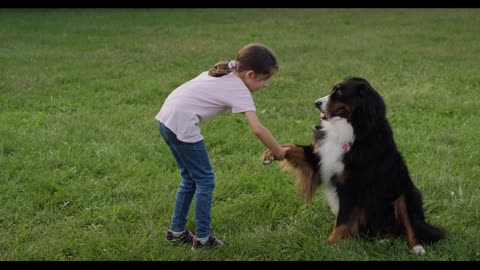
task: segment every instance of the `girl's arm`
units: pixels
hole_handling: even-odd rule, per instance
[[[244,113],[248,121],[251,130],[259,139],[274,155],[276,160],[283,160],[286,152],[289,148],[282,148],[281,146],[272,135],[260,122],[255,111],[247,111]]]

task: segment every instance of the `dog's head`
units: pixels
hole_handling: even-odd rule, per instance
[[[356,135],[360,132],[369,132],[376,122],[385,118],[385,105],[382,98],[366,79],[357,77],[347,77],[342,81],[334,85],[330,93],[326,96],[315,101],[316,108],[320,110],[322,121],[334,121],[337,119],[346,119],[354,127]]]

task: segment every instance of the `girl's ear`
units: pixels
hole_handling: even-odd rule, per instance
[[[255,72],[252,70],[250,70],[245,73],[246,78],[253,79],[251,78],[255,78]]]

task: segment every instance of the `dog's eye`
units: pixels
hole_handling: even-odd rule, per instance
[[[336,92],[338,96],[342,96],[343,93],[341,89],[338,89]]]

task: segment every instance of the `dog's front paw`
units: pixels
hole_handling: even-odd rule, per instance
[[[272,151],[268,150],[267,151],[266,150],[262,156],[262,161],[264,165],[268,165],[272,163],[273,160],[275,160],[275,157]]]
[[[340,239],[338,237],[331,235],[330,235],[326,241],[325,240],[326,244],[333,244],[339,241]]]
[[[340,233],[338,231],[334,231],[328,238],[326,241],[327,244],[334,244],[346,238],[347,236]]]

